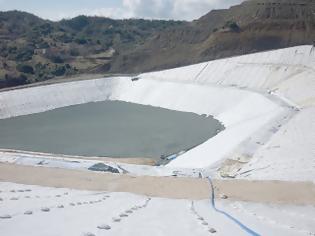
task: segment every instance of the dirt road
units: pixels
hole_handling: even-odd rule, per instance
[[[209,183],[207,179],[186,178],[164,177],[153,177],[145,176],[137,177],[125,175],[118,175],[103,173],[40,167],[25,166],[0,163],[0,182],[11,182],[23,184],[68,188],[82,190],[108,191],[111,192],[128,192],[155,197],[182,199],[192,199],[197,200],[210,198],[211,191]],[[310,182],[260,181],[233,180],[213,180],[217,196],[221,194],[227,195],[229,199],[259,202],[293,204],[308,204],[315,205],[315,184]]]

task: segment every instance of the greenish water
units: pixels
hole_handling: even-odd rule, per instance
[[[183,150],[186,150],[204,142],[215,135],[217,131],[224,128],[219,122],[211,117],[207,117],[201,116],[191,113],[180,112],[148,106],[116,101],[105,101],[61,108],[41,113],[0,120],[0,147],[12,149],[60,154],[88,156],[129,157],[147,157],[158,158],[162,155],[177,153]]]

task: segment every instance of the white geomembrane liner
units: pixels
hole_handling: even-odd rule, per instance
[[[176,110],[211,115],[220,120],[227,128],[220,134],[174,160],[167,166],[174,168],[213,168],[226,158],[233,158],[237,153],[254,157],[244,168],[249,171],[248,178],[255,178],[309,180],[315,180],[314,149],[314,142],[308,140],[315,140],[314,114],[315,98],[315,53],[312,46],[301,46],[291,48],[283,49],[213,61],[185,67],[139,75],[140,80],[132,82],[130,77],[110,78],[71,82],[9,91],[0,93],[0,117],[4,118],[49,110],[59,107],[96,101],[113,100],[118,100],[166,108]],[[292,149],[292,142],[287,140],[294,140],[297,133],[298,140]],[[289,161],[295,160],[300,164],[293,167]],[[266,167],[266,171],[259,170]]]
[[[111,235],[120,236],[124,235],[153,236],[163,235],[168,236],[178,235],[185,236],[202,236],[211,235],[208,230],[215,229],[215,235],[230,235],[241,236],[249,235],[237,225],[224,216],[213,210],[209,205],[209,200],[196,201],[155,198],[150,198],[127,193],[109,193],[103,192],[81,191],[62,188],[54,188],[8,183],[0,183],[0,235],[18,236],[22,235],[43,236],[64,236]],[[222,201],[217,201],[217,207],[226,211],[240,220],[249,227],[262,235],[286,235],[290,236],[313,235],[315,229],[314,227],[315,211],[314,206],[301,206],[268,204]]]

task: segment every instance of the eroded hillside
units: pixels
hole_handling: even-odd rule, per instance
[[[273,49],[283,48],[293,46],[313,43],[315,38],[315,0],[302,1],[282,0],[250,0],[226,10],[215,10],[188,25],[183,25],[173,29],[166,30],[156,35],[154,38],[137,48],[126,52],[124,56],[117,57],[113,67],[114,72],[119,70],[132,72],[154,70],[173,67],[226,57]]]

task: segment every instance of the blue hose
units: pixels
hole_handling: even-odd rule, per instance
[[[261,235],[257,233],[251,229],[246,226],[238,220],[226,212],[221,210],[217,209],[215,203],[215,195],[213,183],[210,177],[208,177],[209,182],[211,186],[212,193],[211,198],[211,204],[213,209],[217,212],[222,214],[231,220],[239,226],[250,235],[255,236],[259,236]]]

